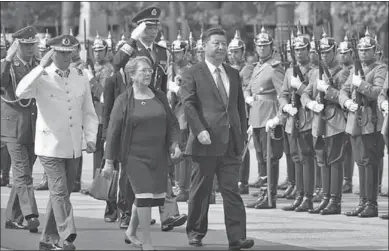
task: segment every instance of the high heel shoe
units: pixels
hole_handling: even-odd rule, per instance
[[[133,238],[135,237],[129,237],[125,232],[125,236],[124,240],[126,244],[132,244],[137,247],[142,247],[142,243],[137,237]]]

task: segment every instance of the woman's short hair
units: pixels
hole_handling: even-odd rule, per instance
[[[129,60],[129,61],[125,66],[124,70],[127,74],[128,72],[130,76],[134,76],[139,64],[139,62],[143,62],[149,64],[147,65],[152,66],[152,64],[149,58],[145,56],[138,56],[134,58]]]

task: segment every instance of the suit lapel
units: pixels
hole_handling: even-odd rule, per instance
[[[233,93],[236,93],[235,89],[232,89],[236,87],[235,86],[233,82],[233,77],[232,72],[228,66],[227,68],[225,64],[223,64],[223,66],[227,74],[229,82],[229,90],[228,94],[229,92],[228,99],[228,106],[229,104],[230,103],[232,99],[231,97]]]
[[[208,67],[204,61],[201,62],[201,67],[204,74],[204,77],[207,78],[208,81],[207,82],[211,83],[211,88],[213,92],[219,101],[219,102],[223,103],[223,101],[220,94],[215,82],[211,73]]]

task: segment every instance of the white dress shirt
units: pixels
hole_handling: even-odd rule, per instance
[[[221,65],[217,67],[211,63],[206,59],[205,58],[205,62],[209,69],[213,77],[215,83],[217,86],[217,75],[216,68],[219,68],[220,70],[220,75],[224,85],[228,98],[229,96],[230,84],[228,76],[222,64]]]
[[[35,98],[38,110],[36,125],[35,150],[36,155],[41,156],[61,158],[76,158],[81,156],[82,144],[83,136],[86,142],[96,142],[98,126],[98,119],[93,105],[88,78],[84,70],[78,69],[71,67],[64,72],[58,69],[53,63],[45,69],[40,65],[35,68],[21,80],[16,90],[16,95],[20,98]]]

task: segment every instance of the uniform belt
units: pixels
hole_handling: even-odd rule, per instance
[[[254,99],[255,101],[260,100],[277,100],[277,94],[256,94],[258,95],[254,95]]]

